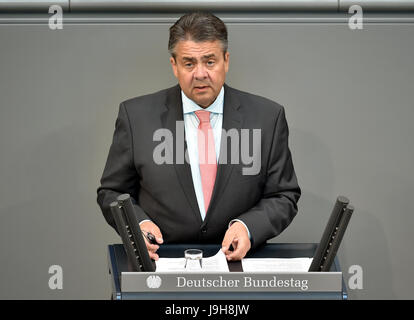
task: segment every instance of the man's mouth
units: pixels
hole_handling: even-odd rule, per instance
[[[209,87],[207,86],[196,86],[195,88],[199,90],[203,90]]]

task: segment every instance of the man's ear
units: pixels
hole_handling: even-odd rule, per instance
[[[178,78],[177,67],[176,61],[174,57],[170,57],[170,61],[172,68],[174,74],[176,78]]]
[[[224,56],[225,70],[226,74],[228,72],[229,66],[229,57],[230,55],[228,51],[227,51]]]

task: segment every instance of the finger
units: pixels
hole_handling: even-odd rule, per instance
[[[229,228],[225,234],[224,238],[222,242],[222,250],[224,253],[228,253],[229,252],[229,248],[232,243],[234,239],[234,234]]]
[[[237,248],[238,244],[238,239],[236,238],[234,238],[232,242],[228,248],[224,251],[225,255],[227,255],[234,251]]]
[[[147,247],[148,250],[154,252],[156,252],[159,248],[159,246],[154,244],[148,244]]]
[[[245,257],[246,254],[250,247],[250,243],[249,245],[248,241],[237,241],[237,245],[234,247],[235,249],[234,251],[230,251],[229,254],[226,255],[226,257],[229,261],[232,260],[240,260]]]
[[[152,229],[151,232],[155,237],[157,242],[157,243],[161,244],[163,243],[163,239],[162,234],[159,228],[154,224]]]
[[[236,250],[238,245],[238,238],[234,238],[232,244],[233,250],[232,251]]]
[[[239,249],[232,251],[230,251],[230,253],[226,255],[227,260],[231,261],[233,260],[235,261],[240,260],[244,257],[246,253],[243,249],[239,247]]]
[[[159,228],[156,224],[151,221],[145,221],[140,224],[140,226],[142,231],[149,232],[154,235],[156,239],[155,239],[159,244],[163,243],[163,239],[162,234]]]
[[[154,235],[155,239],[157,243],[162,244],[163,240],[161,236],[161,238],[156,236],[155,237],[154,231],[149,231],[142,229],[143,237],[145,239],[146,243],[150,245],[155,245],[149,242],[147,236],[148,238],[148,234],[153,235]],[[148,245],[147,246],[148,248]]]
[[[154,252],[156,251],[160,248],[159,247],[158,245],[149,243],[145,236],[143,236],[146,246],[149,252],[150,251]]]
[[[159,257],[158,254],[154,253],[150,251],[148,251],[150,258],[156,261],[160,258]]]
[[[158,245],[153,245],[149,243],[145,237],[144,238],[147,248],[148,253],[150,258],[156,261],[160,258],[159,257],[158,254],[155,253],[156,251],[159,247]]]

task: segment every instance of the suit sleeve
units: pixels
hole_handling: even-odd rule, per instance
[[[263,243],[267,240],[278,235],[291,223],[297,212],[297,203],[300,197],[301,193],[293,166],[291,154],[288,145],[288,139],[289,131],[285,116],[284,108],[282,107],[279,112],[276,119],[271,146],[268,155],[268,160],[265,185],[264,186],[262,198],[253,208],[237,217],[246,224],[251,234],[252,249]],[[262,151],[265,157],[266,152]]]
[[[115,130],[112,143],[109,152],[107,160],[101,180],[101,184],[97,191],[97,201],[107,222],[111,226],[118,232],[109,206],[111,202],[116,201],[117,197],[124,193],[130,194],[134,206],[138,221],[144,220],[149,218],[139,206],[136,201],[139,188],[139,176],[134,165],[133,154],[133,147],[131,130],[127,112],[123,103],[120,103],[118,116],[115,125]]]

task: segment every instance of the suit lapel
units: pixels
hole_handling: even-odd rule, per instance
[[[228,180],[234,167],[231,163],[231,143],[225,143],[225,137],[222,131],[219,159],[216,178],[210,203],[203,225],[207,224],[213,214],[222,195],[227,185]],[[224,84],[224,95],[223,118],[222,129],[226,132],[231,129],[236,129],[240,137],[240,129],[242,128],[243,120],[242,114],[239,112],[240,103],[232,88],[231,88]]]
[[[196,217],[201,225],[202,221],[195,193],[192,178],[191,167],[185,160],[183,164],[177,164],[177,157],[175,147],[177,143],[176,138],[177,137],[176,126],[177,121],[182,121],[183,125],[183,111],[180,86],[177,85],[169,90],[167,94],[166,104],[167,110],[162,114],[161,119],[163,127],[169,130],[173,135],[174,145],[168,144],[170,151],[174,156],[173,160],[174,166],[178,179],[188,201]],[[187,150],[187,145],[184,139],[184,150]]]

